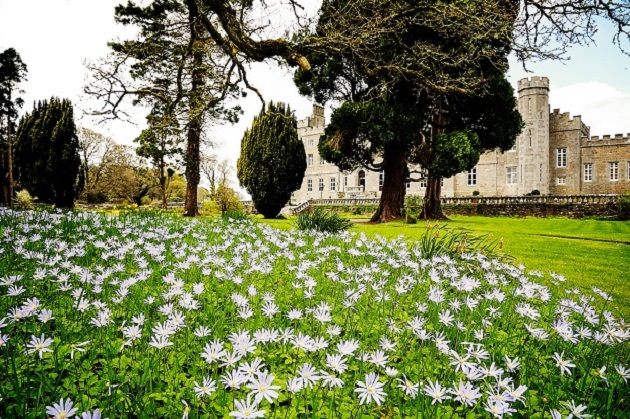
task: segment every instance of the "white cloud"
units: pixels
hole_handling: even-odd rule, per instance
[[[558,88],[550,87],[550,104],[552,110],[558,108],[563,112],[569,112],[572,116],[581,115],[583,122],[591,128],[591,135],[626,134],[630,133],[630,92],[621,91],[608,84],[600,82],[581,82]]]

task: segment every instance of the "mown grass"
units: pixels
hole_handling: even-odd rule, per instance
[[[596,220],[592,219],[571,219],[558,217],[546,218],[479,217],[459,216],[451,216],[449,221],[440,223],[448,228],[469,230],[478,234],[492,233],[497,240],[503,240],[503,251],[516,259],[517,263],[525,265],[527,269],[541,271],[545,273],[553,272],[566,276],[568,284],[581,289],[595,286],[613,295],[613,301],[609,302],[610,309],[622,313],[626,319],[630,319],[630,222]],[[396,221],[385,224],[375,224],[364,222],[357,222],[351,231],[362,232],[371,237],[378,235],[390,239],[402,235],[411,240],[420,238],[427,230],[427,224],[421,220],[418,224],[406,224],[401,221]],[[259,220],[281,229],[291,229],[294,221],[290,218],[285,220]]]

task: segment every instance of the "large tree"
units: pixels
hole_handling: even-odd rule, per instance
[[[14,191],[13,144],[13,138],[15,123],[18,109],[22,107],[24,101],[16,95],[21,92],[18,88],[18,84],[26,80],[27,67],[22,61],[20,56],[15,49],[9,48],[0,54],[0,187],[2,191],[2,195],[1,202],[5,205],[12,206]]]
[[[304,146],[297,133],[297,122],[289,107],[281,103],[276,104],[269,102],[267,109],[262,110],[254,119],[251,129],[246,130],[241,145],[241,152],[237,165],[237,176],[242,187],[246,189],[251,196],[255,208],[266,218],[272,218],[276,216],[289,200],[292,192],[300,188],[306,168],[306,156]]]
[[[81,174],[81,160],[79,152],[79,142],[77,137],[71,101],[52,97],[49,101],[38,102],[31,113],[27,113],[22,119],[17,131],[15,157],[19,184],[43,202],[50,203],[62,208],[70,208],[74,206],[74,200],[83,188],[83,178]]]
[[[458,154],[449,160],[453,164],[459,158],[463,164],[450,166],[449,171],[477,163],[481,150],[489,148],[473,131],[478,128],[477,120],[470,115],[459,114],[446,119],[444,109],[456,107],[461,111],[467,109],[456,104],[492,97],[496,99],[490,80],[502,77],[507,68],[507,55],[509,51],[509,19],[503,17],[513,15],[508,4],[504,10],[493,10],[498,23],[470,29],[469,19],[483,21],[482,16],[490,13],[475,2],[466,2],[466,5],[443,17],[444,8],[427,9],[423,15],[416,16],[396,31],[383,34],[371,43],[370,59],[356,58],[355,51],[342,49],[328,54],[313,54],[310,58],[311,68],[310,72],[298,71],[295,78],[302,92],[313,96],[320,101],[339,99],[344,101],[342,106],[334,111],[331,122],[319,144],[320,154],[327,160],[336,164],[343,170],[362,168],[384,172],[384,180],[380,204],[371,221],[385,222],[400,216],[403,207],[408,163],[420,163],[428,169],[435,158],[435,149],[443,152],[456,151],[444,145],[458,142],[457,151],[466,150],[469,155]],[[361,14],[364,18],[353,15],[348,19],[365,20],[374,14],[387,15],[386,6],[376,10],[367,8],[342,8],[349,0],[329,0],[322,9],[316,32],[322,37],[329,31],[340,10]],[[425,75],[430,81],[424,86],[419,86],[409,79],[360,71],[362,65],[376,66],[380,63],[405,59],[408,71]],[[511,90],[500,92],[510,97],[501,103],[507,106],[506,113],[518,115]],[[414,51],[430,50],[430,59],[413,61]],[[394,9],[404,9],[409,2],[405,0],[390,2]],[[515,129],[504,141],[513,142],[519,132]],[[494,123],[512,124],[514,117],[503,121],[495,118]],[[428,194],[426,199],[433,202],[440,195]],[[454,130],[461,131],[456,135],[438,135]],[[444,175],[436,170],[432,170],[434,179]],[[438,56],[442,63],[428,64]],[[432,146],[439,139],[440,148]],[[436,89],[435,82],[444,87]],[[470,54],[470,49],[481,53]],[[468,140],[464,149],[462,140]],[[459,56],[467,56],[464,62]]]
[[[426,169],[427,185],[421,217],[426,218],[445,218],[441,208],[441,179],[451,177],[463,171],[472,169],[478,162],[480,154],[491,150],[506,151],[513,146],[524,125],[522,117],[518,111],[514,90],[503,74],[497,72],[489,78],[488,87],[482,95],[464,95],[442,103],[435,107],[430,118],[430,128],[422,138],[421,143],[412,151],[410,161]]]
[[[106,119],[124,117],[125,113],[123,105],[129,97],[134,105],[147,105],[160,111],[161,121],[157,121],[156,114],[150,128],[154,133],[159,125],[162,132],[179,130],[186,139],[183,158],[186,170],[187,189],[184,215],[193,216],[198,215],[197,200],[197,191],[200,179],[200,149],[203,138],[203,130],[209,121],[235,121],[240,111],[238,107],[225,107],[222,101],[238,93],[237,85],[239,78],[234,64],[225,59],[217,46],[207,42],[197,7],[189,7],[187,2],[174,0],[155,0],[142,6],[130,1],[125,5],[116,6],[115,14],[116,22],[139,29],[135,39],[109,43],[112,53],[101,62],[90,66],[93,78],[85,90],[103,101],[104,107],[95,113]]]

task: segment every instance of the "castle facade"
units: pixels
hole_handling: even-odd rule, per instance
[[[630,191],[630,133],[625,136],[621,134],[590,137],[590,130],[579,115],[572,118],[569,113],[562,113],[557,109],[550,111],[548,78],[535,76],[530,79],[523,79],[518,82],[518,107],[525,123],[524,128],[512,149],[506,152],[492,151],[482,155],[477,165],[473,169],[443,180],[442,193],[444,197],[463,197],[478,194],[482,196],[521,196],[538,190],[542,195],[618,194]],[[324,108],[314,104],[312,116],[298,122],[298,135],[304,143],[307,157],[307,168],[301,188],[293,193],[293,202],[302,202],[310,199],[348,197],[379,197],[384,178],[383,173],[360,169],[350,172],[341,172],[336,166],[321,159],[317,149],[318,142],[325,129]],[[408,194],[425,194],[426,180],[406,184]]]

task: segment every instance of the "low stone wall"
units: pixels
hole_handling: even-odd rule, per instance
[[[606,217],[614,217],[618,215],[617,199],[619,195],[601,195],[524,196],[488,197],[464,197],[442,198],[443,209],[446,214],[493,216],[509,216],[518,217],[533,216],[537,217],[564,216],[571,218],[580,218],[589,216]],[[314,199],[305,202],[296,208],[300,211],[317,206],[329,209],[340,208],[347,212],[352,212],[352,208],[367,207],[376,207],[379,199]],[[408,208],[409,214],[416,214],[420,212],[420,207]]]
[[[574,203],[530,203],[524,202],[518,203],[499,204],[487,204],[483,203],[473,204],[449,204],[443,205],[444,212],[447,214],[491,216],[506,216],[519,217],[532,216],[537,217],[560,216],[565,216],[571,218],[581,218],[589,216],[606,217],[615,217],[618,213],[618,209],[616,204],[611,202],[601,203],[582,203],[578,204]]]

